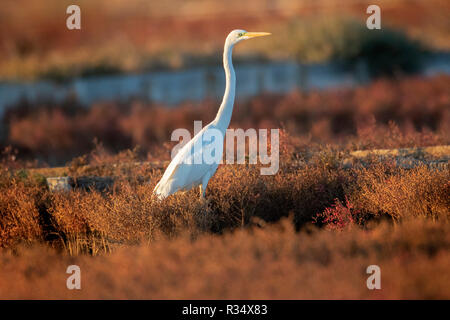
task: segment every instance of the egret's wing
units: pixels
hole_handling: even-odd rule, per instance
[[[203,176],[211,170],[215,170],[217,167],[217,163],[205,163],[203,155],[206,151],[210,155],[214,146],[214,141],[204,141],[203,136],[208,127],[205,127],[190,141],[178,152],[167,168],[161,180],[155,189],[158,193],[158,189],[166,189],[169,194],[181,189],[189,188],[196,185],[200,184]],[[223,150],[218,150],[221,156]]]
[[[170,177],[173,178],[182,178],[184,187],[188,186],[191,184],[195,184],[200,182],[202,177],[217,164],[206,161],[205,154],[211,154],[215,146],[213,141],[204,141],[204,131],[203,130],[192,139],[192,143],[186,148],[180,156],[180,160]],[[222,151],[220,150],[220,156]],[[179,174],[181,170],[182,174]]]

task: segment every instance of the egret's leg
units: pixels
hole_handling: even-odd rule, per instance
[[[209,173],[208,173],[203,177],[201,187],[200,185],[201,194],[201,198],[205,199],[205,196],[206,190],[209,180],[210,179],[212,175]]]

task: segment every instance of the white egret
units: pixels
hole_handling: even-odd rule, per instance
[[[194,136],[189,142],[182,147],[170,163],[159,182],[154,189],[153,193],[162,199],[180,190],[187,190],[200,185],[200,196],[204,198],[206,189],[209,181],[216,171],[218,166],[218,161],[211,163],[204,161],[192,161],[199,156],[203,159],[202,155],[209,151],[212,147],[211,138],[215,133],[220,132],[222,141],[219,141],[221,146],[231,119],[235,97],[236,81],[235,73],[232,62],[232,49],[238,42],[256,37],[270,35],[270,33],[262,32],[248,32],[244,30],[233,30],[227,37],[225,42],[223,56],[223,63],[225,71],[226,81],[226,86],[223,99],[215,119]],[[215,158],[222,159],[223,150],[220,148]],[[210,137],[210,139],[205,139],[205,137]]]

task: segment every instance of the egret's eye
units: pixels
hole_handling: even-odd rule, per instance
[[[241,32],[241,33],[238,34],[239,37],[241,37],[245,34]]]

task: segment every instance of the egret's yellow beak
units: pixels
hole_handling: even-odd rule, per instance
[[[271,35],[271,33],[263,32],[247,32],[243,35],[246,36],[249,38],[251,38],[258,37]]]

